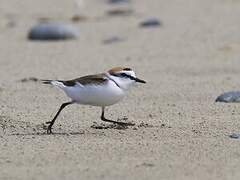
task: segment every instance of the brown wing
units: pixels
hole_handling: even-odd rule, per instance
[[[74,86],[76,83],[77,82],[83,85],[88,85],[86,84],[91,85],[89,84],[94,85],[92,84],[97,85],[99,85],[107,82],[107,79],[104,74],[99,74],[95,75],[90,75],[81,77],[76,79],[65,81],[60,81],[63,82],[64,85],[69,86]]]

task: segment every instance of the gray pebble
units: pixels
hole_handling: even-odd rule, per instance
[[[226,102],[224,103],[238,102],[239,104],[240,100],[240,91],[232,91],[224,93],[217,97],[218,98],[214,101],[217,102]]]
[[[232,133],[229,137],[231,138],[238,139],[240,138],[240,133]]]
[[[41,81],[37,78],[33,77],[28,77],[30,78],[24,78],[20,80],[19,81],[23,83],[28,82],[34,82]]]
[[[127,9],[120,8],[116,9],[108,10],[107,13],[109,16],[129,16],[133,14],[135,12],[131,9]]]
[[[117,36],[113,36],[109,38],[103,40],[103,44],[109,44],[116,43],[124,41],[124,38],[122,38]]]
[[[146,20],[144,20],[144,21],[140,23],[140,27],[157,27],[161,25],[161,22],[156,18],[150,18]]]
[[[118,4],[125,3],[129,3],[131,1],[129,0],[108,0],[108,3],[113,4]]]
[[[67,24],[56,22],[43,22],[33,26],[28,35],[28,38],[32,40],[59,40],[72,39],[77,38],[79,33],[77,29],[74,26]]]

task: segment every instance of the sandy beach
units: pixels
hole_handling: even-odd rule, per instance
[[[240,132],[240,104],[215,103],[215,98],[223,92],[240,89],[239,77],[240,73],[240,1],[234,0],[135,0],[119,5],[109,4],[107,0],[71,1],[48,0],[36,1],[1,0],[0,7],[0,180],[75,180],[79,179],[126,180],[153,180],[238,180],[240,176],[240,140],[230,138],[229,134]],[[59,89],[30,80],[30,76],[39,79],[71,79],[85,75],[103,72],[115,66],[127,66],[132,68],[140,78],[146,80],[147,84],[137,86],[132,88],[125,99],[116,105],[107,108],[106,116],[114,120],[126,116],[137,125],[124,129],[117,129],[100,120],[101,108],[77,105],[69,106],[62,112],[53,128],[54,135],[46,135],[45,122],[51,120],[61,104],[69,99]],[[79,36],[76,40],[58,41],[31,41],[26,38],[31,27],[42,19],[48,19],[73,24],[79,31]],[[161,22],[161,26],[144,28],[139,26],[142,21],[155,17]],[[106,12],[117,8],[130,9],[132,13],[111,15]],[[104,40],[117,36],[122,40],[105,44]],[[73,23],[72,17],[76,15],[83,18]],[[102,126],[107,129],[97,129],[92,126]]]

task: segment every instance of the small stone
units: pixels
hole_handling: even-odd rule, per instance
[[[87,17],[85,16],[79,15],[75,15],[70,19],[74,22],[82,22],[87,20]]]
[[[30,77],[28,78],[24,78],[20,80],[19,81],[23,83],[33,81],[31,82],[35,82],[39,81],[39,79],[34,77]]]
[[[34,26],[33,26],[28,35],[28,39],[33,40],[59,40],[74,39],[78,37],[78,31],[74,26],[67,24],[56,22],[42,22],[38,24]]]
[[[144,21],[140,23],[140,27],[157,27],[161,25],[161,22],[156,18],[150,18],[146,20],[144,20]]]
[[[116,4],[129,3],[131,1],[129,0],[108,0],[108,3],[112,4]]]
[[[131,9],[117,8],[119,9],[114,9],[107,11],[107,14],[110,16],[128,16],[132,14],[133,14],[134,11]]]
[[[122,38],[117,36],[113,36],[109,38],[103,40],[103,44],[109,44],[116,43],[124,41],[124,38]]]
[[[150,116],[148,117],[152,119],[153,117],[153,115],[152,114],[147,115]]]
[[[239,103],[240,101],[240,91],[232,91],[224,93],[217,97],[218,98],[214,101],[217,102],[221,102],[230,103],[234,102]]]
[[[240,138],[240,133],[232,133],[229,137],[231,138],[238,139]]]
[[[152,167],[156,166],[152,163],[147,163],[145,162],[143,163],[135,166],[138,167],[142,167],[140,166],[147,167]]]

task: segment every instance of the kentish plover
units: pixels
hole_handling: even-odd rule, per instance
[[[115,123],[121,125],[125,125],[127,126],[134,125],[133,123],[121,122],[110,120],[105,118],[104,113],[105,107],[112,105],[118,102],[126,95],[126,91],[136,82],[142,83],[146,83],[145,81],[140,79],[136,77],[135,73],[132,69],[123,67],[116,67],[109,70],[108,72],[99,74],[84,76],[76,79],[70,80],[41,80],[46,84],[51,84],[61,89],[65,92],[67,96],[71,98],[71,101],[62,104],[60,108],[52,120],[45,123],[49,124],[47,131],[47,133],[52,133],[52,127],[56,119],[60,113],[66,106],[74,103],[87,105],[98,106],[102,107],[101,120],[108,122]]]

